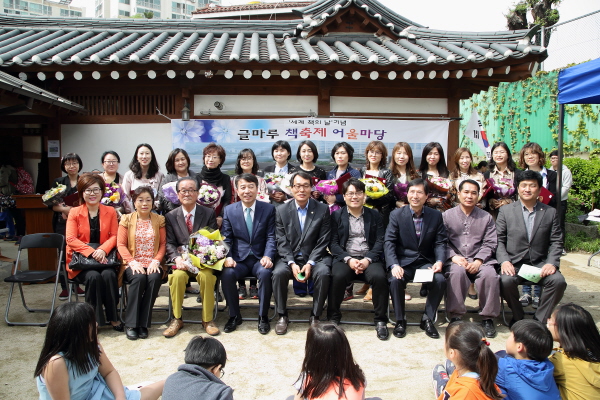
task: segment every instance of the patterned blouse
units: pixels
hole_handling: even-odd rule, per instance
[[[151,220],[143,220],[138,218],[137,222],[135,240],[135,254],[134,259],[141,264],[141,267],[148,268],[153,259],[154,253],[155,232],[153,231]]]

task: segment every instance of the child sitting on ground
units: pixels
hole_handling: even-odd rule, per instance
[[[561,398],[553,376],[554,367],[548,358],[552,350],[552,336],[550,332],[541,322],[531,319],[517,321],[512,327],[510,335],[506,343],[506,351],[501,351],[495,354],[498,358],[498,373],[495,382],[506,396],[504,400],[560,400]]]

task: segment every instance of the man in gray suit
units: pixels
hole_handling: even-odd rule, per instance
[[[213,320],[214,304],[214,287],[217,279],[211,268],[201,269],[196,276],[188,271],[180,252],[181,246],[187,246],[190,234],[206,227],[217,229],[217,224],[214,210],[196,204],[198,193],[196,180],[191,178],[181,178],[176,185],[177,194],[182,206],[170,212],[166,216],[167,243],[166,247],[167,259],[175,263],[174,271],[169,277],[170,294],[172,303],[173,317],[169,326],[163,333],[165,337],[170,338],[176,335],[183,326],[182,315],[182,310],[185,287],[190,278],[195,278],[200,286],[203,305],[202,314],[203,325],[206,332],[210,335],[216,335],[220,332]]]
[[[542,176],[538,173],[530,170],[521,172],[517,177],[516,182],[519,197],[519,201],[501,207],[496,221],[498,240],[498,245],[496,257],[501,267],[501,293],[514,314],[510,325],[524,317],[524,311],[519,299],[519,293],[518,286],[526,281],[517,274],[524,263],[541,268],[541,279],[538,284],[543,287],[539,305],[534,318],[545,324],[552,311],[562,298],[567,285],[565,279],[559,271],[560,259],[563,247],[562,235],[555,209],[537,201],[542,185]]]
[[[304,172],[296,172],[292,177],[291,182],[294,199],[276,208],[276,230],[277,246],[280,259],[276,264],[272,276],[274,293],[279,316],[275,329],[278,336],[286,333],[289,320],[286,306],[289,281],[292,277],[299,282],[306,282],[311,277],[314,281],[313,305],[310,317],[310,324],[318,323],[327,295],[331,274],[330,270],[331,258],[327,253],[330,237],[330,214],[328,206],[311,199],[311,193],[312,183],[311,176]]]

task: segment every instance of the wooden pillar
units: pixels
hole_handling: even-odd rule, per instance
[[[328,77],[325,79],[319,79],[318,98],[318,108],[317,112],[318,116],[322,118],[326,118],[330,116],[331,112],[330,101],[330,91],[331,85],[330,78]]]
[[[451,118],[456,118],[449,123],[448,134],[448,145],[446,159],[447,164],[459,146],[460,112],[460,99],[458,91],[452,88],[448,97],[448,116]]]

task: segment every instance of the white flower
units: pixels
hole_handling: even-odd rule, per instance
[[[173,145],[176,147],[184,148],[186,142],[201,142],[200,136],[202,136],[205,132],[202,122],[194,120],[186,121],[176,120],[172,120],[171,124],[172,128]]]
[[[234,120],[215,120],[209,132],[212,138],[216,142],[233,142],[235,141],[240,128],[238,123]]]

